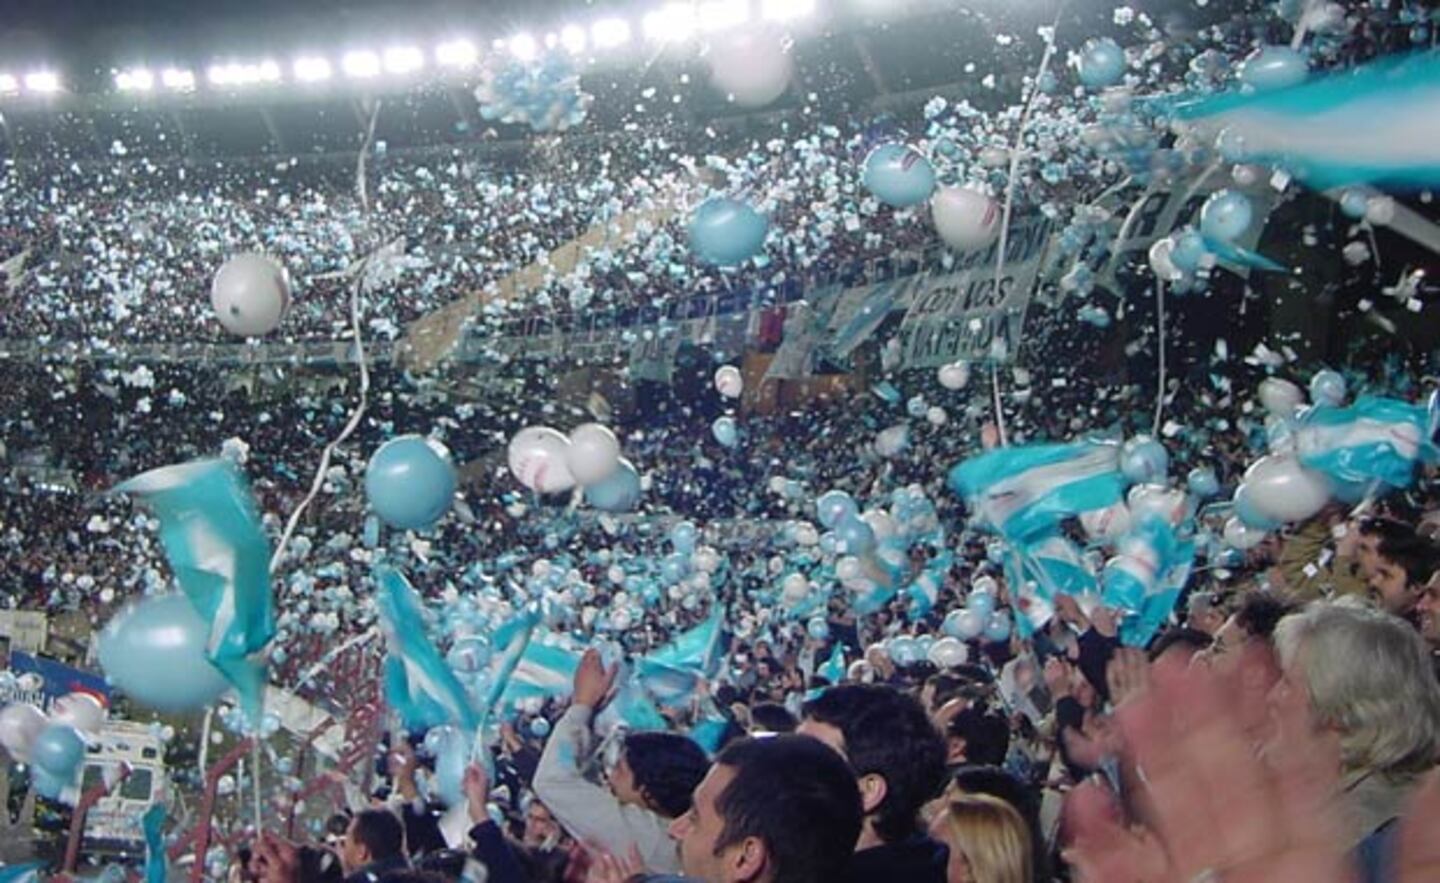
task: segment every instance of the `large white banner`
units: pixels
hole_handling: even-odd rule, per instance
[[[903,366],[907,368],[932,368],[959,360],[1012,359],[1018,347],[1024,316],[1040,273],[1051,234],[1051,224],[1046,218],[1017,219],[1012,225],[1007,241],[1004,270],[997,287],[995,270],[998,242],[983,251],[960,257],[954,272],[920,279],[911,294],[910,305],[900,327]],[[995,346],[997,341],[1004,341],[1003,348]]]

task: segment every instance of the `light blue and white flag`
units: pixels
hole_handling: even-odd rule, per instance
[[[1096,591],[1098,583],[1097,578],[1079,547],[1060,533],[1050,533],[1028,541],[1014,544],[1007,552],[1004,563],[1008,583],[1015,597],[1016,627],[1022,637],[1028,637],[1048,623],[1055,614],[1055,599],[1061,594],[1074,596]]]
[[[1297,456],[1303,466],[1322,472],[1339,485],[1386,485],[1395,489],[1409,487],[1418,464],[1434,462],[1438,455],[1433,439],[1435,417],[1430,408],[1388,398],[1362,397],[1349,407],[1318,406],[1311,408],[1300,417],[1294,433]]]
[[[1126,482],[1119,468],[1119,445],[1099,442],[1068,443],[995,448],[952,467],[948,481],[950,488],[963,497],[970,511],[989,527],[1011,540],[1022,540],[1053,531],[1063,519],[1109,506],[1123,499]]]
[[[660,713],[634,674],[622,678],[614,699],[602,711],[596,721],[597,729],[603,731],[617,725],[622,726],[629,732],[664,731],[669,730],[669,723]]]
[[[166,883],[167,875],[167,854],[164,837],[164,823],[167,815],[165,806],[161,803],[152,803],[140,819],[145,843],[144,883]]]
[[[250,721],[257,724],[262,711],[266,671],[263,652],[276,633],[275,613],[269,579],[270,550],[249,487],[235,465],[226,459],[210,459],[159,468],[122,482],[115,490],[139,496],[157,515],[161,523],[160,537],[178,584],[210,630],[205,655],[235,688]]]
[[[381,629],[385,636],[389,652],[385,665],[385,681],[387,700],[408,727],[419,730],[450,723],[469,733],[478,725],[480,716],[471,704],[463,686],[426,633],[426,625],[421,601],[403,575],[393,568],[383,565],[375,569],[378,588],[376,598]]]
[[[725,651],[725,611],[717,605],[704,621],[679,635],[669,643],[654,651],[647,657],[648,661],[673,667],[692,669],[707,677],[713,677],[717,671]]]
[[[817,671],[817,675],[824,678],[832,685],[839,684],[844,680],[846,673],[846,664],[843,644],[836,642],[828,659]]]
[[[491,645],[494,649],[489,681],[489,687],[481,706],[481,714],[487,716],[495,711],[507,689],[515,671],[531,641],[540,618],[538,611],[532,607],[520,612],[496,628],[491,636]]]
[[[548,698],[568,695],[573,689],[574,677],[580,661],[580,653],[537,639],[531,640],[520,656],[503,694],[503,702],[507,704],[534,698]]]

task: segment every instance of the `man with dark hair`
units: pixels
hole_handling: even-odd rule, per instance
[[[1376,547],[1373,567],[1368,578],[1371,599],[1384,611],[1402,619],[1413,620],[1417,603],[1425,591],[1425,587],[1436,568],[1436,549],[1430,541],[1412,533],[1405,535],[1382,537]]]
[[[798,724],[795,718],[784,706],[777,703],[766,702],[755,705],[750,711],[751,726],[752,733],[790,733],[794,732]]]
[[[1150,662],[1157,662],[1163,657],[1172,657],[1187,663],[1196,654],[1208,649],[1213,641],[1211,635],[1197,629],[1184,626],[1178,626],[1166,630],[1153,640],[1147,653]]]
[[[1010,740],[1010,729],[1004,717],[982,707],[970,707],[959,712],[949,722],[946,729],[947,752],[946,765],[952,770],[960,765],[973,764],[1003,766],[1008,752]]]
[[[745,738],[729,745],[720,755],[694,794],[690,810],[670,824],[670,833],[679,843],[683,869],[687,878],[710,883],[825,883],[844,878],[847,861],[861,830],[861,800],[853,774],[842,759],[816,740],[794,734]]]
[[[404,828],[399,817],[391,809],[376,809],[362,810],[352,819],[341,844],[340,856],[345,875],[345,883],[375,883],[390,872],[404,869],[409,867],[405,846]]]
[[[847,685],[827,690],[804,706],[802,723],[796,732],[824,741],[849,761],[861,792],[864,820],[856,851],[839,881],[879,881],[902,880],[918,883],[945,883],[948,849],[925,834],[917,818],[922,806],[941,791],[945,777],[945,744],[918,701],[894,689],[877,685]]]

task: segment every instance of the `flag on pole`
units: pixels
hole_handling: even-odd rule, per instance
[[[177,582],[210,631],[205,654],[236,690],[252,724],[259,724],[266,678],[264,651],[276,633],[275,612],[269,582],[269,547],[249,487],[233,462],[222,459],[210,459],[159,468],[122,482],[115,490],[139,496],[157,515],[161,523],[160,538]]]
[[[1052,532],[1062,520],[1081,513],[1104,508],[1122,500],[1126,483],[1119,469],[1117,445],[1099,442],[1070,443],[1004,447],[993,449],[954,466],[948,476],[949,487],[963,497],[969,510],[988,526],[1012,541]]]
[[[537,697],[544,698],[568,695],[572,691],[575,673],[579,666],[580,654],[562,647],[532,639],[523,651],[512,671],[502,702],[506,704]]]
[[[424,729],[452,722],[468,732],[474,730],[480,718],[471,704],[461,683],[427,635],[422,603],[402,573],[383,564],[375,570],[379,590],[376,597],[381,628],[385,635],[389,652],[385,665],[385,681],[387,700],[409,728]]]
[[[530,642],[539,620],[538,612],[532,608],[524,610],[497,628],[491,638],[492,645],[499,651],[492,666],[489,688],[482,706],[482,714],[487,716],[495,710],[510,683],[511,678]]]

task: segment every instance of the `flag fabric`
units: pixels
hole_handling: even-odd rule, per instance
[[[629,732],[656,731],[665,731],[669,729],[669,724],[646,694],[642,684],[633,672],[620,679],[620,685],[614,698],[597,717],[596,726],[598,731],[604,732],[616,726],[622,726]]]
[[[1152,592],[1144,598],[1138,611],[1123,618],[1120,624],[1120,637],[1123,645],[1142,648],[1170,618],[1187,581],[1193,570],[1197,542],[1192,539],[1175,542],[1165,569]]]
[[[421,730],[448,723],[457,725],[467,732],[474,730],[479,722],[479,716],[470,702],[460,681],[427,635],[422,604],[411,585],[399,571],[383,565],[376,569],[378,611],[381,628],[386,638],[389,653],[385,665],[385,681],[387,700],[408,727]]]
[[[532,608],[527,608],[498,627],[491,636],[491,644],[497,651],[492,665],[488,691],[482,705],[482,714],[488,716],[499,704],[522,657],[529,645],[539,620],[538,612]]]
[[[825,678],[832,685],[839,684],[844,680],[846,672],[846,664],[843,644],[836,642],[827,661],[821,665],[817,673],[821,677]]]
[[[157,515],[161,523],[160,538],[177,582],[209,629],[206,656],[235,688],[251,721],[257,722],[262,711],[266,672],[263,652],[276,633],[275,611],[269,581],[269,547],[250,489],[234,463],[224,459],[210,459],[163,467],[124,481],[115,490],[139,496]]]
[[[1432,408],[1387,398],[1362,397],[1349,407],[1317,406],[1306,411],[1299,419],[1295,434],[1296,453],[1303,466],[1322,472],[1339,485],[1387,485],[1391,488],[1405,488],[1412,482],[1417,464],[1435,462],[1437,452],[1432,438],[1435,427]]]
[[[954,466],[949,474],[948,485],[964,499],[968,508],[982,523],[1011,540],[1021,540],[1053,531],[1063,519],[1111,505],[1123,499],[1126,483],[1119,469],[1119,446],[1100,442],[1068,443],[995,448]]]
[[[532,698],[548,698],[568,695],[573,689],[574,677],[580,661],[580,653],[536,639],[530,641],[521,654],[513,670],[503,694],[502,704],[508,704]]]
[[[163,826],[166,818],[166,807],[161,803],[153,803],[142,816],[141,823],[145,844],[144,883],[166,883],[167,875],[167,855],[165,847]]]
[[[680,634],[668,644],[651,653],[646,659],[652,662],[674,667],[694,669],[707,677],[714,677],[724,653],[724,610],[717,605],[703,622]]]

